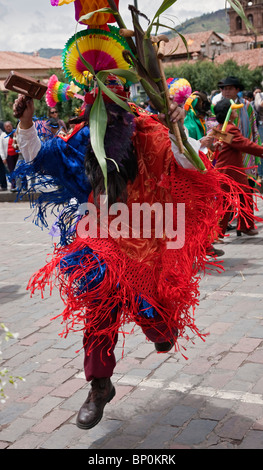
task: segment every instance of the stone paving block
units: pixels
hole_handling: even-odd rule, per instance
[[[161,364],[158,368],[154,370],[154,372],[151,377],[151,379],[155,379],[159,380],[160,379],[165,381],[166,380],[172,380],[173,378],[176,374],[178,367],[181,368],[181,366],[178,366],[178,362],[177,361],[176,356],[170,356],[175,359],[174,362],[171,358],[171,362],[167,362],[167,361]]]
[[[5,409],[2,407],[0,415],[0,425],[3,426],[7,424],[9,424],[17,419],[18,417],[29,409],[29,404],[21,403],[16,403],[11,401],[7,401]]]
[[[60,409],[72,410],[74,412],[72,413],[77,413],[84,402],[88,396],[89,388],[82,388],[78,390],[77,390],[74,394],[67,398],[62,401],[60,405]],[[112,401],[109,403],[112,404]],[[75,419],[74,417],[74,421],[75,423]]]
[[[51,361],[50,361],[45,364],[41,365],[38,370],[40,372],[45,372],[51,374],[55,372],[66,364],[69,360],[70,359],[57,357]]]
[[[183,372],[187,374],[194,374],[203,375],[208,372],[211,367],[213,364],[208,360],[204,358],[199,358],[197,359],[192,361],[191,364],[187,365],[183,368]]]
[[[231,351],[238,352],[243,352],[250,353],[256,349],[259,345],[261,343],[261,339],[246,337],[242,338],[241,338],[239,342],[234,346],[231,349]]]
[[[245,353],[232,353],[230,352],[218,363],[216,367],[219,368],[231,370],[237,370],[243,362],[247,359],[248,355]]]
[[[53,387],[43,386],[37,386],[39,387],[34,387],[31,394],[23,398],[23,402],[26,403],[35,403],[42,398],[50,393],[53,389]]]
[[[251,391],[253,392],[251,393],[258,393],[263,395],[263,377],[257,381],[253,386]]]
[[[41,445],[45,440],[46,438],[46,434],[45,436],[41,435],[35,435],[31,433],[26,435],[20,439],[16,440],[13,444],[8,446],[8,449],[12,450],[15,449],[22,449],[26,450],[42,448]]]
[[[51,395],[61,397],[67,398],[69,397],[85,385],[85,381],[80,379],[71,379],[62,384],[58,387],[50,392]]]
[[[55,409],[38,424],[30,428],[33,433],[47,433],[47,434],[52,432],[63,424],[67,422],[73,414],[73,412],[68,410],[61,410],[63,409],[57,410]]]
[[[141,441],[143,437],[145,437],[153,428],[157,423],[162,423],[162,411],[156,410],[157,411],[150,412],[146,414],[139,415],[141,414],[134,414],[125,424],[125,435],[133,436],[132,435],[136,436],[137,442]]]
[[[247,381],[238,380],[235,376],[223,387],[227,392],[227,390],[241,392],[241,391],[245,393],[246,392],[250,391],[251,387],[251,384]]]
[[[61,398],[55,397],[53,397],[48,395],[43,398],[42,398],[32,407],[23,414],[24,417],[35,419],[39,421],[45,416],[49,413],[61,403]]]
[[[254,363],[244,363],[236,372],[236,377],[240,380],[249,381],[250,383],[254,383],[256,382],[263,377],[263,366],[262,364]]]
[[[216,428],[216,432],[218,436],[235,440],[239,440],[239,441],[243,439],[247,432],[251,427],[252,426],[252,422],[249,418],[241,416],[233,416],[231,417],[230,417]]]
[[[158,428],[153,428],[153,429],[147,436],[147,437],[137,444],[137,449],[160,449],[160,448],[164,449],[169,447],[169,442],[173,439],[175,432],[175,428],[171,426],[167,426],[159,425]]]
[[[262,326],[257,326],[254,328],[249,330],[250,337],[251,336],[255,338],[258,338],[263,339],[263,326],[261,325]]]
[[[201,419],[192,419],[185,429],[178,433],[174,436],[171,442],[171,445],[181,443],[185,445],[191,445],[191,446],[195,445],[200,444],[205,441],[207,437],[214,429],[217,424],[217,421]]]
[[[71,424],[67,424],[60,428],[54,431],[49,438],[42,443],[39,447],[41,449],[70,449],[71,447],[70,442],[78,442],[79,438],[83,434],[83,430],[79,429],[76,425]],[[70,440],[68,439],[70,435]]]
[[[31,346],[37,342],[38,342],[43,339],[43,337],[46,335],[41,332],[42,333],[37,333],[31,334],[26,337],[20,341],[20,344],[23,346]]]
[[[130,356],[128,357],[123,358],[123,360],[119,360],[116,365],[114,372],[118,374],[121,373],[126,373],[140,365],[140,360]]]
[[[13,358],[14,358],[21,353],[24,353],[25,349],[26,348],[19,345],[21,344],[11,344],[10,346],[9,342],[2,342],[1,347],[2,354],[1,357],[1,361],[9,361]],[[11,365],[12,367],[12,362]]]
[[[139,437],[134,434],[130,435],[126,432],[125,431],[125,435],[121,434],[109,439],[105,442],[100,442],[99,448],[103,448],[104,450],[111,449],[111,450],[118,449],[137,449],[138,447],[138,438]],[[96,445],[96,443],[89,448],[94,449],[94,445]]]
[[[226,331],[233,326],[233,323],[220,322],[216,322],[212,324],[211,324],[205,333],[209,333],[211,335],[220,335],[224,333]]]
[[[5,449],[9,447],[9,443],[8,442],[0,441],[0,450],[3,449]]]
[[[244,438],[242,442],[239,447],[239,449],[255,449],[253,450],[259,449],[263,450],[263,431],[256,430],[252,430],[248,432],[248,433]]]
[[[257,348],[253,353],[249,355],[248,360],[252,362],[261,363],[263,363],[263,349],[261,348]]]
[[[54,388],[60,385],[70,379],[78,373],[77,369],[72,368],[68,368],[64,367],[64,368],[58,370],[53,373],[45,380],[45,384],[48,386],[52,386]]]
[[[92,431],[83,430],[78,440],[78,444],[88,445],[90,448],[97,449],[103,449],[106,442],[113,436],[115,432],[122,428],[123,422],[122,420],[114,419],[107,419],[107,413],[103,413],[105,415],[98,425],[93,428],[92,427]]]
[[[129,371],[129,373],[123,375],[118,381],[118,383],[123,384],[127,384],[132,386],[136,386],[140,384],[144,378],[145,379],[151,372],[151,369],[133,369]]]
[[[184,423],[191,419],[197,412],[197,409],[190,406],[178,405],[172,408],[160,421],[161,424],[165,425],[169,425],[177,427],[180,427],[184,425]]]
[[[165,354],[156,354],[156,352],[154,352],[148,356],[144,359],[141,360],[140,367],[148,369],[150,368],[153,370],[157,368],[164,362],[167,360],[167,355]]]
[[[254,422],[253,427],[253,429],[263,431],[263,418],[259,419],[258,418],[256,422]]]
[[[154,345],[145,339],[145,343],[141,343],[135,350],[129,353],[129,357],[141,358],[143,359],[147,357],[153,350],[154,349]],[[140,342],[141,342],[141,340],[140,338],[136,340]]]
[[[31,427],[36,423],[36,419],[31,419],[20,417],[19,417],[11,423],[8,427],[1,430],[0,435],[0,440],[3,441],[14,442],[20,438],[25,433],[30,430]]]
[[[119,385],[115,386],[116,392],[116,394],[111,403],[113,404],[118,401],[122,399],[124,397],[128,396],[131,391],[133,390],[133,386],[128,386],[117,384]]]
[[[215,421],[219,421],[223,419],[229,412],[232,406],[232,402],[229,400],[223,400],[218,398],[212,397],[206,402],[204,407],[200,410],[199,411],[199,417],[203,419],[207,419]]]
[[[21,340],[26,338],[31,335],[39,333],[38,332],[40,327],[32,326],[32,324],[22,329],[19,329],[19,341],[21,345]]]

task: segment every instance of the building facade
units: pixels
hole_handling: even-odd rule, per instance
[[[256,36],[262,34],[263,34],[263,0],[250,0],[252,1],[244,0],[239,0],[245,12],[246,16],[254,28]],[[243,21],[233,8],[229,8],[228,12],[230,28],[229,34],[234,36],[237,35],[251,35],[251,32],[248,32],[246,27]]]

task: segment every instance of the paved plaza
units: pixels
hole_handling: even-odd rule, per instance
[[[223,260],[224,272],[211,271],[201,280],[200,303],[196,311],[196,324],[202,333],[208,333],[205,342],[192,335],[190,343],[180,342],[181,352],[164,354],[157,354],[152,343],[148,342],[137,327],[127,336],[123,348],[123,338],[120,334],[116,353],[118,361],[113,378],[117,395],[106,407],[102,421],[90,431],[80,430],[75,423],[77,412],[87,396],[89,387],[83,376],[82,333],[71,333],[65,340],[59,337],[62,327],[59,320],[49,321],[62,311],[62,303],[56,290],[51,298],[47,289],[44,300],[38,292],[31,298],[26,288],[30,276],[45,263],[46,255],[52,252],[52,240],[47,230],[42,230],[26,218],[30,213],[29,203],[0,202],[1,257],[0,264],[0,319],[12,333],[19,333],[19,337],[6,342],[1,329],[2,368],[7,368],[13,376],[22,376],[26,382],[19,382],[17,388],[10,385],[4,387],[9,398],[0,407],[0,449],[93,449],[97,450],[124,449],[158,449],[174,451],[181,449],[263,449],[263,225],[259,224],[259,235],[255,237],[238,236],[232,231],[224,245],[216,246],[225,250]],[[259,212],[263,217],[263,205],[260,201]],[[131,331],[134,325],[129,325],[126,331]]]

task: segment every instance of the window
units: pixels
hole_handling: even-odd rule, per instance
[[[253,25],[253,15],[251,14],[249,14],[247,18],[248,18],[249,22]]]
[[[238,30],[242,30],[242,21],[240,17],[238,16],[236,19],[236,29]]]

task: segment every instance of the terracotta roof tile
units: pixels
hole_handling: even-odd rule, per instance
[[[202,42],[207,42],[209,38],[212,34],[218,36],[221,40],[221,37],[211,30],[211,31],[202,32],[189,34],[185,34],[184,37],[186,41],[188,46],[188,50],[189,54],[200,51],[200,46]],[[165,50],[165,55],[175,55],[186,54],[186,48],[184,43],[180,36],[176,36],[175,38],[170,39],[168,43],[166,43]]]
[[[232,59],[233,60],[239,65],[248,65],[248,69],[253,69],[257,67],[257,66],[262,67],[263,67],[263,49],[261,48],[255,48],[257,49],[239,51],[233,52],[228,52],[221,55],[215,57],[215,63],[219,64],[223,64],[226,60]]]
[[[61,68],[61,57],[56,57],[49,59],[44,58],[37,56],[33,56],[25,54],[14,52],[4,51],[0,51],[0,70],[16,70],[18,71],[22,69],[42,69],[57,68]]]

